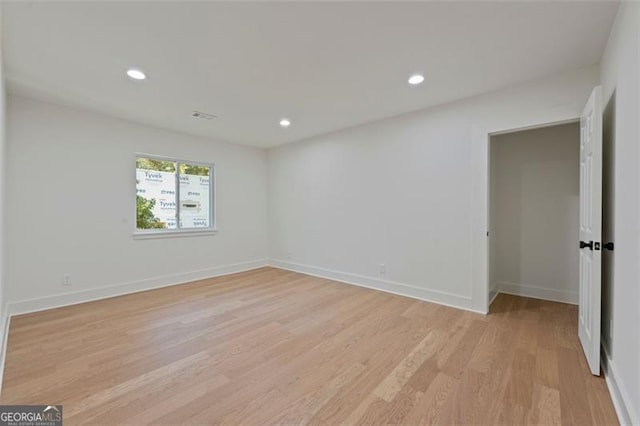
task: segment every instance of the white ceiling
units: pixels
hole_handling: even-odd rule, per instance
[[[617,2],[516,2],[378,3],[316,2],[287,3],[145,2],[45,2],[3,2],[3,44],[7,79],[12,92],[101,111],[113,115],[166,128],[261,147],[269,147],[457,99],[563,71],[598,63],[617,9]],[[127,67],[139,67],[149,75],[147,81],[135,82],[124,76]],[[416,87],[407,85],[407,78],[414,72],[424,73],[426,82]],[[194,109],[220,116],[214,120],[198,120],[189,116]],[[283,130],[277,122],[286,115],[293,124]]]

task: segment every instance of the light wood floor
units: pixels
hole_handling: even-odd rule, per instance
[[[12,318],[1,403],[63,404],[65,424],[303,424],[558,424],[589,425],[618,423],[604,379],[591,376],[577,340],[577,310],[575,306],[503,295],[494,301],[491,314],[486,316],[290,272],[267,268],[255,271]]]

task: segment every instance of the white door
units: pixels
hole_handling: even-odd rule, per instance
[[[591,371],[595,375],[600,375],[601,283],[601,263],[602,169],[602,102],[601,87],[596,87],[592,93],[581,117],[580,158],[580,235],[579,278],[579,337]]]

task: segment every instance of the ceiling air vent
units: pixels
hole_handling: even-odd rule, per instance
[[[192,113],[192,117],[201,119],[210,120],[217,118],[217,116],[198,111],[193,111]]]

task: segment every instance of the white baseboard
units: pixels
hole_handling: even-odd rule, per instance
[[[498,293],[502,293],[545,300],[577,305],[579,301],[578,293],[545,288],[530,285],[510,283],[506,282],[499,282],[496,287]]]
[[[618,372],[612,360],[604,346],[602,346],[601,366],[604,374],[618,419],[621,425],[640,425],[640,417],[634,407]]]
[[[324,278],[349,284],[403,296],[483,314],[487,312],[474,309],[471,297],[463,296],[435,290],[431,290],[410,285],[344,272],[332,270],[324,268],[300,264],[282,260],[272,259],[268,259],[268,265],[277,268],[302,273],[308,275]]]
[[[494,287],[494,288],[490,290],[489,306],[492,304],[500,292],[498,288]]]
[[[3,381],[6,356],[8,341],[8,337],[11,317],[8,313],[7,305],[5,305],[2,310],[2,339],[0,351],[0,397],[2,394],[2,387]]]
[[[260,259],[201,270],[169,275],[107,286],[44,297],[8,303],[7,315],[11,316],[45,310],[92,301],[128,294],[165,287],[210,278],[246,271],[267,266],[266,259]]]

